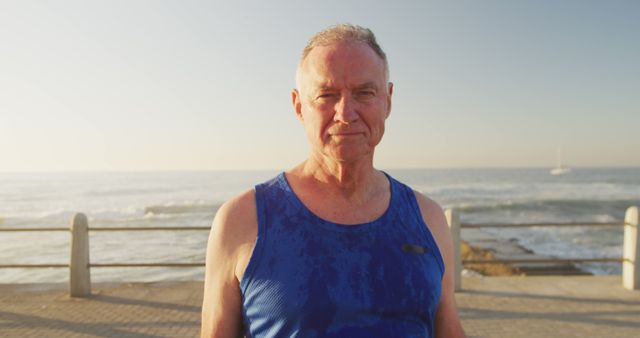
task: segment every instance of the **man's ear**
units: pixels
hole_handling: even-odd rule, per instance
[[[302,113],[301,102],[300,94],[298,90],[294,88],[291,92],[292,102],[296,116],[301,121],[303,121],[303,117]]]
[[[390,114],[392,105],[393,84],[392,82],[388,82],[388,86],[387,91],[388,89],[387,96],[387,108],[386,117],[388,118]]]

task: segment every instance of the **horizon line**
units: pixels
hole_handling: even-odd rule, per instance
[[[109,170],[81,169],[59,170],[34,170],[12,171],[6,171],[0,170],[0,174],[38,174],[73,173],[77,174],[84,173],[161,173],[194,172],[230,172],[234,171],[241,172],[255,172],[278,171],[284,171],[287,169],[279,168],[229,168],[225,169],[121,169]],[[374,168],[380,170],[502,170],[509,169],[513,170],[530,169],[551,169],[554,167],[548,166],[455,166],[447,167],[443,166],[441,167],[380,167]],[[599,166],[572,166],[571,169],[640,169],[640,165],[601,165]]]

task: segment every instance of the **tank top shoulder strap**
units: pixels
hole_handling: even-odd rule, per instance
[[[397,180],[385,173],[387,176],[392,187],[391,190],[394,194],[392,200],[394,204],[393,207],[401,213],[410,216],[416,224],[423,223],[423,221],[419,207],[413,189]]]
[[[441,273],[444,273],[444,262],[437,244],[422,214],[417,200],[415,191],[410,187],[397,180],[385,173],[393,186],[391,190],[394,192],[393,201],[395,210],[403,216],[400,217],[405,218],[407,226],[411,227],[411,231],[418,234],[427,240],[434,250],[433,251],[441,271]]]
[[[257,217],[257,236],[252,255],[246,268],[240,284],[241,291],[243,295],[246,289],[251,282],[254,275],[254,272],[259,263],[260,258],[264,255],[262,253],[265,245],[266,237],[268,234],[267,228],[268,224],[267,220],[268,216],[269,205],[274,199],[283,198],[286,192],[282,185],[283,183],[283,173],[263,183],[255,185],[255,198]]]

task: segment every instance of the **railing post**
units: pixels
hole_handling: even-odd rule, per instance
[[[88,221],[86,216],[81,213],[77,213],[73,218],[71,228],[70,270],[69,289],[71,297],[85,297],[91,295],[90,269],[89,264],[89,248]]]
[[[446,219],[452,236],[453,244],[454,277],[454,291],[462,291],[461,282],[462,272],[461,249],[461,239],[460,220],[458,212],[453,208],[451,209],[447,209],[445,212]]]
[[[638,206],[627,208],[625,215],[624,235],[623,256],[623,285],[626,289],[635,290],[640,289],[640,232],[638,228],[639,222],[639,215]]]

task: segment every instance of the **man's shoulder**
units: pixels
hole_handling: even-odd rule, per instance
[[[255,197],[255,189],[249,189],[233,197],[222,204],[216,213],[215,218],[227,221],[230,220],[241,219],[252,212],[255,213],[256,208]]]
[[[228,244],[232,245],[241,243],[250,240],[251,234],[256,234],[257,222],[255,196],[255,189],[250,189],[235,196],[227,201],[218,209],[213,222],[213,231],[226,240]],[[252,239],[255,240],[255,235]]]
[[[441,206],[435,201],[429,197],[422,193],[413,189],[412,189],[417,201],[422,213],[426,214],[430,217],[440,215],[441,213],[444,218],[444,212]]]
[[[423,219],[429,229],[433,234],[439,244],[441,243],[443,237],[449,237],[449,227],[442,207],[437,202],[423,194],[415,190],[413,190]]]
[[[239,222],[244,223],[240,226],[248,224],[255,227],[257,223],[257,216],[256,212],[257,208],[256,199],[256,190],[264,190],[280,184],[285,174],[282,173],[270,179],[258,184],[255,188],[249,189],[233,197],[222,204],[218,210],[214,219],[214,225],[217,223],[235,223]]]

